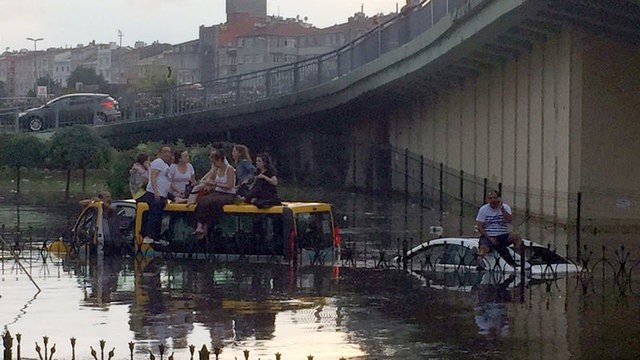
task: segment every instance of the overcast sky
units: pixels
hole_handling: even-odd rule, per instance
[[[225,22],[225,0],[0,0],[0,54],[8,47],[10,50],[33,49],[34,42],[25,39],[28,37],[45,39],[37,42],[38,50],[53,47],[73,47],[80,43],[86,44],[94,40],[99,43],[119,42],[118,29],[123,32],[122,45],[132,45],[139,40],[148,43],[155,41],[174,44],[198,38],[198,27],[202,25],[209,26]],[[269,15],[279,15],[283,17],[308,17],[308,21],[317,27],[325,27],[344,22],[364,5],[364,12],[370,16],[381,12],[385,13],[395,12],[397,3],[404,4],[404,0],[267,0],[267,11]]]

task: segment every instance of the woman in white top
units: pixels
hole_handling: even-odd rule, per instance
[[[176,151],[174,154],[174,162],[169,169],[169,174],[172,181],[171,184],[171,193],[173,193],[176,198],[188,198],[190,192],[190,188],[196,183],[195,178],[195,171],[192,165],[189,161],[190,159],[187,151]]]
[[[235,169],[226,160],[225,154],[223,149],[212,149],[210,155],[211,160],[214,168],[203,177],[202,182],[206,188],[211,189],[208,193],[197,200],[197,205],[195,211],[195,218],[197,222],[197,227],[194,233],[199,239],[203,238],[208,233],[208,229],[214,225],[217,220],[223,213],[223,206],[227,204],[232,204],[236,198],[235,191],[235,186],[236,178]]]

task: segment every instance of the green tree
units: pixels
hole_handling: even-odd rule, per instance
[[[97,85],[100,90],[103,90],[106,86],[107,83],[103,76],[96,73],[94,69],[79,66],[73,71],[71,73],[68,79],[68,88],[75,89],[76,83],[81,83],[85,86],[90,85]]]
[[[39,138],[26,134],[3,134],[0,138],[0,164],[10,167],[15,171],[16,181],[16,192],[20,193],[21,176],[20,172],[21,168],[38,167],[42,165],[45,145]]]
[[[47,86],[48,93],[51,94],[60,95],[62,92],[62,87],[59,82],[54,80],[53,80],[48,74],[44,76],[37,79],[37,85],[40,86]]]
[[[135,150],[119,151],[114,150],[111,157],[108,176],[106,183],[113,198],[126,198],[130,197],[129,182],[128,183],[129,175],[129,170],[134,161],[137,154]]]
[[[86,178],[86,168],[98,168],[108,163],[111,151],[111,148],[107,141],[96,135],[90,127],[78,125],[73,126],[59,129],[50,139],[49,148],[49,152],[51,163],[56,167],[67,171],[65,196],[68,200],[71,175],[72,170],[82,169],[82,191],[85,192]]]

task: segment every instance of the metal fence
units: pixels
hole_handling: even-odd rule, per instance
[[[22,334],[12,334],[6,331],[2,335],[4,360],[16,360],[37,358],[51,360],[57,358],[56,353],[63,347],[69,346],[70,351],[59,351],[72,354],[71,359],[82,358],[104,359],[123,358],[123,354],[132,359],[225,359],[222,348],[214,347],[210,349],[205,344],[198,348],[192,344],[188,346],[188,354],[177,358],[171,348],[162,344],[152,347],[145,343],[129,342],[127,349],[111,347],[105,339],[82,339],[82,346],[78,346],[79,340],[71,337],[66,344],[57,339],[47,336],[29,338]],[[569,262],[581,267],[574,278],[562,280],[569,282],[584,293],[618,293],[621,298],[630,295],[640,295],[637,287],[640,270],[640,260],[633,260],[628,250],[602,247],[601,251],[585,249],[583,257]],[[413,272],[428,271],[445,260],[441,257],[427,258],[427,261],[397,261],[392,256],[405,254],[412,245],[407,241],[397,241],[395,250],[390,243],[391,252],[378,251],[373,243],[360,245],[349,249],[349,240],[345,239],[341,266],[352,268],[374,268],[380,271],[402,271],[409,270]],[[458,288],[463,290],[470,285],[466,281],[478,273],[462,266],[466,259],[461,255],[457,262],[461,265],[452,271],[449,279],[453,280],[447,288],[454,291]],[[527,291],[532,291],[526,285],[524,271],[514,275],[508,274],[501,268],[493,268],[490,273],[497,279],[505,279],[510,282],[517,277],[521,278],[517,289],[522,299]],[[548,284],[541,290],[551,294],[559,289],[552,284],[562,277],[549,267],[549,271],[535,281]],[[48,260],[50,255],[45,252],[28,255],[19,256],[29,262]],[[14,258],[2,256],[1,263],[3,271],[15,262]],[[276,359],[287,358],[286,354],[275,353],[272,357]],[[253,358],[249,350],[244,350],[244,359]],[[2,254],[6,255],[8,250],[2,245]],[[38,244],[32,248],[37,250],[43,248]],[[61,262],[51,262],[58,266],[63,266]],[[306,359],[314,359],[311,354]],[[424,286],[431,286],[429,281]]]
[[[340,48],[328,53],[296,62],[254,72],[226,77],[196,84],[182,85],[154,92],[127,93],[118,99],[123,120],[132,121],[160,118],[175,115],[241,105],[279,96],[294,93],[326,83],[348,74],[356,69],[409,42],[424,32],[429,30],[446,15],[455,13],[464,4],[471,5],[463,0],[431,0],[401,13]],[[18,123],[18,112],[27,108],[23,106],[13,110],[0,110],[0,128],[4,131],[16,131],[21,128]],[[53,123],[56,127],[66,125],[62,119]],[[70,118],[71,122],[78,120]]]
[[[354,144],[354,153],[361,152],[358,147],[367,149],[366,153],[378,154],[368,159],[362,159],[354,155],[352,167],[353,183],[357,188],[366,182],[361,176],[370,176],[370,174],[357,172],[353,169],[376,168],[376,161],[390,161],[391,177],[389,186],[413,203],[418,204],[423,208],[436,210],[441,214],[449,214],[461,218],[474,218],[479,207],[485,203],[485,197],[488,190],[498,190],[514,210],[517,218],[516,227],[524,226],[534,221],[561,226],[575,235],[575,247],[571,250],[579,256],[583,238],[602,233],[619,234],[637,233],[639,229],[637,221],[611,218],[611,210],[623,210],[634,211],[636,204],[640,204],[640,195],[628,194],[621,198],[620,192],[613,189],[586,189],[580,192],[574,192],[533,189],[521,186],[504,185],[499,179],[479,177],[461,170],[457,170],[408,150],[387,145]],[[627,209],[619,209],[620,204],[630,204]],[[464,229],[459,229],[458,234],[465,233]],[[593,204],[600,204],[596,208]]]

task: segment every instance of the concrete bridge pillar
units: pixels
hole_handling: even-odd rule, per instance
[[[640,174],[640,160],[631,154],[640,151],[640,142],[633,140],[640,132],[635,109],[640,109],[640,98],[637,91],[640,80],[640,50],[612,40],[576,31],[564,26],[559,33],[549,34],[545,41],[533,44],[532,50],[504,63],[485,68],[475,78],[467,78],[464,82],[433,86],[435,91],[422,97],[407,108],[397,107],[390,121],[390,144],[424,156],[435,163],[442,163],[454,173],[461,170],[468,175],[470,183],[477,183],[486,177],[490,185],[502,183],[504,196],[520,213],[572,220],[576,212],[576,195],[578,191],[591,193],[581,210],[589,216],[604,215],[602,209],[604,196],[597,196],[599,191],[609,192],[606,207],[618,217],[632,218],[640,215],[640,205],[633,201],[616,200],[616,193],[628,194],[638,187],[632,183]],[[469,196],[481,202],[482,194],[478,193],[479,186],[468,186]],[[402,191],[404,183],[394,177],[393,188]],[[448,193],[455,195],[457,190],[453,187]]]

